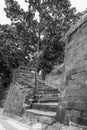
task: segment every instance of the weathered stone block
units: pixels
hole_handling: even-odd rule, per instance
[[[71,102],[77,102],[81,99],[80,98],[77,94],[76,96],[68,96],[68,101]]]
[[[44,123],[49,125],[54,123],[53,122],[56,120],[54,118],[54,120],[50,117],[43,116],[39,117],[39,122]]]
[[[87,60],[87,54],[84,55],[84,60]],[[87,48],[86,47],[86,49],[87,49]]]
[[[87,87],[87,77],[85,77],[85,84]]]
[[[76,102],[71,100],[72,101],[68,101],[68,98],[67,101],[62,101],[63,106],[62,104],[63,108],[71,110],[75,110],[80,111],[80,110],[85,111],[87,111],[87,104],[83,102]],[[80,99],[78,97],[78,100],[77,101]],[[69,99],[70,99],[70,98],[69,97]]]
[[[63,108],[66,108],[64,109],[68,108],[68,101],[66,99],[65,102],[63,98],[62,104]]]
[[[82,72],[86,70],[85,69],[84,64],[83,66],[76,68],[77,72],[78,74],[78,72]]]
[[[61,123],[64,124],[65,122],[66,115],[66,111],[62,106],[58,106],[57,111],[56,120]]]
[[[83,98],[83,97],[87,98],[87,91],[83,91],[78,89],[70,89],[66,90],[66,93],[65,94],[69,97],[70,96],[71,97],[76,96],[80,98],[80,97]],[[86,101],[87,101],[87,100],[86,99]]]
[[[72,69],[66,73],[66,76],[70,75],[68,74],[74,75],[72,74],[77,74],[76,68],[74,68]]]
[[[69,96],[80,96],[81,95],[79,90],[74,90],[76,89],[72,90],[68,90],[70,89],[66,90],[66,95]]]
[[[53,124],[53,127],[57,129],[55,130],[60,130],[61,127],[65,125],[58,122],[57,122]],[[52,130],[53,130],[53,129],[52,128]]]
[[[83,118],[87,118],[87,110],[79,112],[81,113],[81,117]]]
[[[76,85],[74,84],[79,85],[81,83],[85,83],[82,81],[79,82],[79,80],[75,79],[73,80],[65,81],[69,83],[67,83],[68,86],[72,85]]]
[[[66,81],[69,80],[73,79],[71,77],[71,73],[69,72],[68,71],[66,77]]]
[[[69,124],[69,126],[73,126],[71,127],[75,129],[73,130],[87,130],[87,126],[84,126],[79,124],[72,121],[70,121]],[[71,128],[70,130],[72,130]]]
[[[81,94],[87,95],[87,86],[81,86],[80,90],[79,90]]]
[[[87,104],[87,94],[81,94],[80,99],[81,97],[81,100],[85,103],[83,104]]]
[[[85,70],[87,70],[87,63],[85,61]]]
[[[78,117],[78,124],[82,125],[83,126],[87,126],[87,118],[84,118]]]
[[[73,102],[69,102],[68,104],[68,108],[70,108],[76,110],[87,110],[87,104],[86,104],[83,102],[76,102],[78,103]]]
[[[72,77],[70,78],[74,79],[78,78],[79,75],[78,74],[74,74],[70,76]]]
[[[81,116],[80,111],[72,110],[67,110],[67,114],[68,114],[72,115],[76,117],[80,117]]]
[[[81,87],[81,85],[78,85],[74,84],[69,86],[68,87],[67,85],[66,90],[71,90],[69,91],[75,90],[79,90]]]

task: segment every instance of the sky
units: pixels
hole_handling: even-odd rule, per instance
[[[81,12],[85,10],[87,7],[87,0],[70,0],[72,7],[76,7],[77,11],[81,11]],[[3,0],[1,0],[0,7],[0,24],[10,24],[10,20],[6,17],[6,14],[4,10],[3,10],[5,6],[5,1]],[[18,2],[24,10],[27,10],[27,3],[23,2],[26,0],[15,0],[18,1]]]

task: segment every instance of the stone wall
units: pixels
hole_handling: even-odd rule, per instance
[[[23,106],[23,105],[25,102],[26,95],[27,97],[28,95],[30,91],[30,90],[27,85],[19,84],[17,81],[16,83],[12,83],[10,86],[10,88],[8,92],[7,98],[4,104],[4,112],[6,112],[12,114],[12,113],[17,115],[21,115],[23,111],[22,112],[23,108],[22,110]]]
[[[87,120],[83,119],[86,118],[87,118],[87,22],[86,22],[78,28],[73,34],[69,36],[66,44],[65,55],[65,74],[64,74],[66,79],[65,86],[65,95],[62,101],[64,107],[68,112],[68,114],[73,115],[71,116],[75,118],[71,119],[77,122],[77,123],[81,123],[84,122],[87,126]]]

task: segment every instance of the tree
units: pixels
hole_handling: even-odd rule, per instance
[[[13,52],[17,53],[18,49],[17,51],[17,45],[18,47],[16,40],[17,40],[16,37],[15,28],[14,28],[9,25],[0,25],[0,76],[2,80],[1,80],[3,85],[7,87],[10,83],[12,79],[12,69],[16,67],[17,67],[17,63],[16,62],[18,61],[14,60],[12,63],[13,56],[11,56],[15,53]],[[17,54],[14,58],[15,59],[17,58]]]
[[[6,4],[5,12],[6,12],[7,17],[11,19],[13,27],[14,26],[15,26],[19,41],[20,41],[21,49],[23,50],[24,56],[25,58],[26,56],[28,60],[31,60],[31,58],[33,54],[36,50],[37,38],[35,29],[36,29],[35,27],[37,23],[36,20],[33,20],[34,16],[34,14],[30,11],[26,11],[26,12],[22,9],[21,9],[19,4],[16,1],[12,0],[5,0]]]
[[[53,66],[57,61],[59,64],[63,62],[64,58],[64,53],[65,43],[61,42],[61,39],[70,28],[70,26],[76,22],[79,18],[80,17],[80,13],[76,13],[76,9],[75,8],[71,8],[71,5],[69,0],[29,0],[25,2],[28,2],[29,4],[29,10],[35,15],[37,11],[39,20],[37,21],[36,32],[38,35],[39,40],[38,41],[38,50],[44,50],[42,54],[39,58],[38,67],[38,72],[41,69],[43,69],[45,73],[45,74],[51,72]],[[42,36],[42,40],[41,38]]]
[[[29,61],[31,56],[35,57],[35,52],[37,51],[36,55],[43,51],[42,55],[39,56],[38,63],[38,67],[37,71],[40,71],[38,70],[43,69],[45,73],[45,74],[51,71],[52,67],[57,60],[59,63],[63,62],[64,56],[64,50],[65,44],[61,42],[61,39],[64,35],[69,29],[71,25],[75,23],[78,19],[80,15],[80,13],[76,13],[76,9],[75,8],[71,8],[71,5],[69,0],[26,0],[24,1],[28,3],[28,11],[23,11],[25,10],[21,9],[19,5],[16,1],[12,0],[5,0],[6,4],[5,13],[6,11],[7,17],[11,19],[13,25],[16,27],[17,33],[19,37],[18,38],[21,44],[20,44],[24,53],[24,55],[28,57]],[[37,18],[35,18],[35,17],[37,13]]]

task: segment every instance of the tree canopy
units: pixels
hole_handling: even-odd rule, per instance
[[[43,69],[45,73],[49,73],[52,69],[53,65],[57,62],[59,64],[63,62],[64,57],[64,53],[65,43],[61,42],[61,39],[64,35],[69,29],[71,25],[75,23],[79,18],[81,14],[76,12],[76,8],[71,7],[70,1],[68,0],[25,0],[25,1],[28,5],[28,10],[24,11],[20,6],[17,1],[13,0],[5,0],[6,7],[5,8],[6,15],[11,21],[11,25],[1,25],[0,28],[0,46],[1,46],[0,50],[2,57],[4,57],[6,63],[8,67],[14,68],[17,67],[20,61],[24,61],[25,63],[30,62],[34,63],[34,67],[36,63],[36,59],[38,60],[38,67],[37,71],[39,72],[39,70]],[[39,58],[37,59],[36,56],[37,55],[36,51],[38,51]]]

